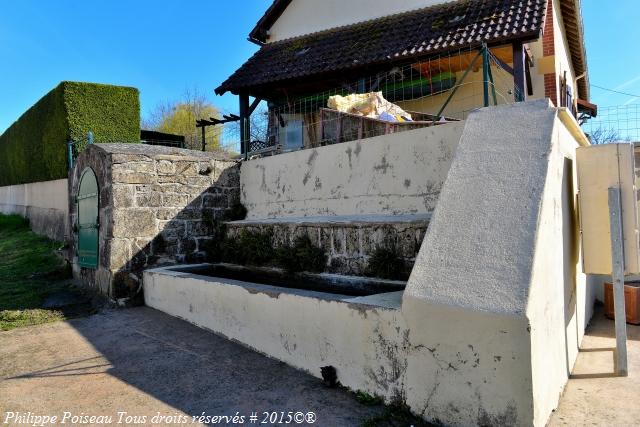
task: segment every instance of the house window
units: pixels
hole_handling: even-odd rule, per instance
[[[291,151],[298,150],[303,148],[303,120],[287,120],[285,126],[280,128],[281,133],[282,137],[281,139],[282,147],[283,151]]]

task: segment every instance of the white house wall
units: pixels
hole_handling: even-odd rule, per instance
[[[574,80],[577,77],[574,72],[570,55],[570,51],[566,37],[563,20],[560,7],[560,0],[554,0],[554,27],[555,49],[555,63],[557,76],[563,76],[565,71],[567,72],[567,85],[571,87],[573,99],[575,100],[576,96],[576,92]],[[558,103],[560,106],[560,97],[565,95],[558,93]],[[583,93],[581,97],[585,96]]]
[[[464,125],[463,121],[443,125],[381,136],[373,138],[294,152],[243,162],[241,172],[241,200],[248,210],[248,219],[334,215],[395,215],[428,213],[435,207],[440,189],[448,171]]]
[[[268,41],[272,42],[364,21],[402,12],[413,10],[438,4],[447,3],[447,0],[395,0],[391,1],[379,0],[293,0],[271,28]]]

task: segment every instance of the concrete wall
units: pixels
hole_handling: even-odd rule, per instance
[[[145,271],[144,287],[147,304],[230,337],[319,377],[319,367],[333,364],[343,385],[406,403],[413,412],[429,420],[452,426],[487,425],[544,426],[556,405],[574,363],[585,326],[591,318],[594,294],[586,289],[586,277],[581,272],[576,205],[575,147],[588,143],[573,118],[564,110],[551,108],[547,101],[540,101],[478,110],[469,117],[405,292],[354,298],[162,271]]]
[[[424,214],[434,209],[440,190],[448,171],[464,125],[460,122],[355,141],[243,162],[241,170],[241,200],[248,210],[248,219],[334,215],[383,215]]]
[[[396,0],[392,1],[376,0],[324,0],[320,1],[314,0],[294,0],[270,29],[270,36],[268,41],[272,42],[319,31],[364,21],[401,12],[413,10],[437,4],[446,3],[448,0]]]
[[[586,141],[566,112],[550,107],[543,101],[481,110],[469,117],[453,164],[404,295],[403,312],[411,331],[410,342],[420,348],[437,349],[441,367],[435,368],[417,355],[409,355],[408,372],[415,392],[408,394],[408,404],[415,410],[426,408],[429,417],[447,419],[449,424],[531,425],[544,426],[562,391],[574,362],[585,327],[591,316],[594,296],[585,289],[586,277],[581,271],[576,205],[575,148]],[[465,356],[450,376],[448,366],[461,359],[458,353],[465,354],[465,346],[480,356],[474,365]],[[429,327],[446,319],[447,332]],[[455,395],[458,405],[450,406]]]
[[[366,390],[389,400],[402,400],[406,361],[404,350],[408,333],[399,310],[401,295],[396,293],[357,298],[349,297],[341,299],[334,295],[253,284],[226,279],[208,278],[159,269],[144,271],[144,292],[146,305],[181,318],[247,345],[252,348],[320,377],[320,367],[330,365],[336,367],[340,383],[354,390]]]
[[[68,226],[68,196],[67,179],[48,181],[17,185],[0,187],[0,213],[9,214],[17,214],[29,219],[31,228],[35,232],[55,240],[64,241]]]

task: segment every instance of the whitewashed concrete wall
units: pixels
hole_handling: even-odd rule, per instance
[[[7,214],[17,214],[29,219],[32,230],[37,233],[59,241],[64,241],[68,222],[68,179],[59,179],[61,180],[48,181],[0,187],[0,213]]]
[[[409,341],[418,350],[408,356],[408,404],[415,410],[425,409],[429,417],[439,418],[452,425],[545,425],[552,410],[556,407],[575,360],[584,329],[592,314],[594,295],[586,289],[586,276],[581,272],[574,157],[579,142],[586,143],[572,118],[564,111],[549,107],[548,100],[481,110],[469,118],[456,156],[404,295],[403,312],[411,332]],[[423,349],[437,361],[436,366],[422,355]],[[466,353],[478,354],[476,361],[470,364]],[[446,324],[446,328],[429,327],[437,324]],[[450,403],[457,401],[454,412]]]
[[[330,365],[336,367],[339,383],[354,390],[366,390],[389,401],[402,400],[406,363],[407,329],[399,309],[401,301],[401,292],[363,297],[349,297],[343,300],[326,298],[327,294],[245,283],[233,280],[210,278],[162,269],[144,271],[144,293],[146,305],[206,328],[308,372],[317,377],[321,375],[320,367]]]
[[[146,304],[220,333],[319,376],[319,366],[335,365],[340,382],[350,388],[405,402],[415,414],[451,426],[489,425],[544,426],[564,387],[575,359],[594,301],[581,268],[577,221],[574,155],[577,144],[587,142],[572,117],[544,101],[483,109],[470,115],[405,292],[337,300],[322,294],[218,279],[205,279],[185,273],[146,271],[144,283]]]
[[[271,28],[269,42],[272,42],[341,26],[348,25],[376,18],[448,2],[447,0],[354,0],[293,0],[280,17]]]
[[[241,171],[241,200],[248,210],[248,219],[334,215],[386,215],[423,214],[433,210],[451,163],[464,125],[463,121],[443,125],[300,151],[244,162]]]

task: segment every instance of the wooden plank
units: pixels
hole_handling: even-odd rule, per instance
[[[518,102],[526,100],[527,88],[525,68],[526,69],[525,63],[526,57],[524,50],[523,42],[516,42],[512,44],[513,52],[514,87],[516,94],[516,101]]]

